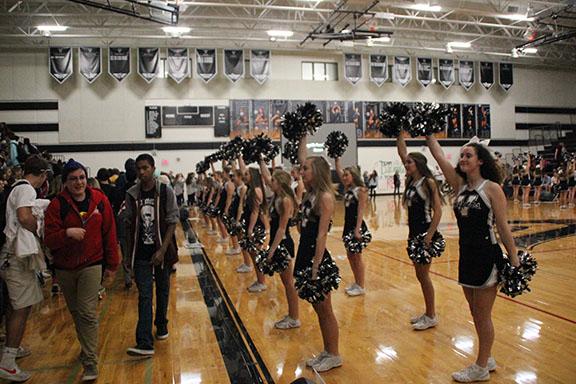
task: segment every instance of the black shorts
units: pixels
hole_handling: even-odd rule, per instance
[[[536,186],[537,187],[542,185],[542,179],[540,178],[535,178],[533,182],[533,186]]]

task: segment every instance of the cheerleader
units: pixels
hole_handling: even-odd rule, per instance
[[[231,225],[236,226],[240,225],[242,211],[241,209],[246,190],[246,187],[243,181],[241,170],[234,169],[231,174],[231,180],[234,186],[234,191],[233,193],[229,211],[229,218]],[[226,255],[235,255],[241,253],[241,249],[238,240],[238,234],[234,234],[230,233],[230,238],[232,243],[232,247],[226,251]],[[249,257],[248,260],[244,260],[244,264],[248,261],[249,266]]]
[[[219,214],[218,213],[217,219],[218,225],[220,230],[221,236],[217,241],[217,243],[226,244],[229,242],[228,233],[226,226],[224,223],[223,217],[228,215],[234,191],[234,185],[230,178],[230,172],[231,168],[223,162],[221,175],[222,181],[222,186],[220,190],[219,200],[217,205]]]
[[[334,193],[331,181],[330,166],[324,158],[317,156],[306,157],[306,136],[300,140],[299,149],[299,161],[302,165],[301,172],[303,181],[307,192],[304,196],[302,206],[303,214],[300,231],[301,235],[295,265],[294,275],[311,268],[311,277],[313,281],[317,279],[320,264],[325,259],[332,260],[330,254],[326,248],[327,236],[334,211]],[[333,311],[330,292],[319,302],[312,305],[318,317],[323,341],[324,350],[312,359],[307,360],[306,365],[315,369],[319,372],[326,371],[341,366],[343,362],[338,350],[339,331],[337,321]]]
[[[558,181],[559,199],[560,209],[562,210],[567,209],[567,199],[569,186],[568,181],[567,172],[567,168],[565,167],[559,169],[558,174]]]
[[[542,159],[539,164],[535,167],[534,173],[533,184],[532,184],[534,188],[534,204],[536,205],[540,205],[540,198],[543,184],[542,171],[544,168],[544,162]]]
[[[216,179],[216,175],[207,177],[207,187],[205,205],[205,220],[208,228],[207,235],[213,235],[217,234],[216,226],[211,210],[213,206],[213,202],[215,201],[217,194],[218,183]]]
[[[501,178],[497,165],[487,148],[477,143],[469,143],[461,149],[458,165],[455,169],[446,158],[437,140],[432,136],[427,136],[427,144],[433,156],[441,167],[446,179],[457,193],[454,204],[454,208],[459,230],[459,283],[462,287],[473,318],[478,338],[478,355],[474,364],[452,374],[453,379],[459,382],[472,382],[489,380],[491,371],[496,370],[496,362],[491,356],[491,350],[494,340],[494,330],[491,314],[497,291],[497,265],[503,260],[502,251],[497,241],[493,227],[495,223],[502,241],[507,251],[512,265],[519,266],[517,251],[506,217],[507,205],[505,194],[499,184]]]
[[[423,241],[429,247],[434,237],[439,236],[437,230],[442,214],[442,199],[437,184],[431,171],[428,167],[426,157],[418,152],[407,153],[406,144],[401,133],[397,139],[397,147],[398,153],[405,167],[407,179],[403,199],[403,203],[408,209],[409,242],[420,234],[427,233]],[[423,293],[426,309],[424,314],[411,319],[411,323],[414,330],[424,330],[436,326],[438,322],[435,310],[435,293],[433,284],[429,274],[431,263],[423,264],[414,262],[415,271]]]
[[[305,192],[305,189],[300,172],[300,168],[298,165],[294,165],[291,170],[291,174],[292,180],[291,187],[294,193],[297,205],[298,206],[301,204],[303,196]]]
[[[513,168],[512,173],[512,179],[513,195],[513,199],[514,203],[519,202],[518,196],[519,196],[520,183],[521,185],[520,178],[520,166],[516,164]]]
[[[255,168],[247,168],[241,155],[239,161],[240,169],[244,178],[244,182],[247,186],[242,217],[243,224],[246,229],[244,234],[245,240],[251,239],[255,230],[264,232],[265,228],[263,219],[264,217],[262,213],[266,207],[262,185],[260,172]],[[252,285],[248,287],[248,291],[252,293],[262,292],[267,289],[264,274],[257,269],[255,271],[257,279]],[[243,250],[244,262],[237,270],[237,272],[244,273],[250,272],[253,268],[245,261],[250,260],[253,264],[255,255],[250,252],[246,242],[244,242]]]
[[[344,187],[345,191],[344,199],[345,201],[345,222],[342,237],[344,238],[351,233],[356,240],[362,241],[362,234],[369,231],[363,219],[367,201],[368,194],[357,167],[349,167],[342,169],[340,157],[335,158],[336,171]],[[351,250],[346,246],[348,260],[352,270],[355,282],[344,290],[350,296],[359,296],[365,294],[365,267],[362,256],[362,252],[357,250]]]
[[[568,168],[568,205],[571,209],[572,208],[574,207],[574,203],[576,191],[576,159],[573,158],[569,163]]]
[[[530,200],[529,200],[531,188],[531,180],[530,176],[531,162],[531,157],[530,155],[526,158],[528,159],[521,172],[522,174],[521,178],[522,192],[523,208],[526,209],[530,208]]]
[[[212,217],[212,221],[215,229],[218,228],[220,235],[216,242],[219,243],[226,243],[228,242],[226,229],[222,221],[221,217],[227,198],[225,184],[226,182],[221,171],[215,171],[214,174],[216,182],[215,189],[215,195],[213,207]],[[211,162],[212,169],[214,170],[213,164]]]
[[[280,245],[288,251],[291,259],[294,257],[294,243],[289,230],[289,220],[293,217],[296,205],[296,200],[293,192],[291,188],[291,176],[286,172],[282,170],[274,170],[271,176],[264,160],[260,159],[260,168],[263,179],[274,193],[273,199],[269,209],[270,227],[270,235],[268,257],[269,262]],[[287,329],[298,328],[301,324],[299,319],[298,296],[294,285],[292,260],[287,267],[280,275],[281,279],[284,286],[288,305],[288,314],[282,319],[275,323],[275,328],[282,329]]]

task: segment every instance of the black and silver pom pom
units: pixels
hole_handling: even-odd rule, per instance
[[[525,251],[518,251],[518,255],[520,263],[518,267],[512,265],[508,257],[504,255],[504,264],[499,273],[500,292],[501,292],[508,296],[513,297],[520,295],[526,291],[531,291],[529,287],[529,283],[535,274],[538,267],[538,264],[535,258],[529,253]]]
[[[320,264],[316,280],[312,280],[312,268],[310,267],[296,272],[295,281],[295,286],[298,293],[299,297],[313,304],[323,301],[327,293],[338,288],[341,278],[339,274],[339,270],[335,262],[329,257],[325,257]]]
[[[423,103],[419,102],[414,105],[413,110],[413,116],[411,124],[408,131],[412,137],[427,136],[431,135],[434,133],[444,131],[446,123],[446,118],[449,114],[449,110],[441,105],[436,103]]]
[[[281,128],[282,134],[287,140],[297,142],[306,135],[306,128],[303,121],[302,116],[297,112],[286,112],[282,117],[281,124]]]
[[[299,164],[298,154],[299,148],[299,144],[300,143],[296,142],[289,141],[284,144],[284,148],[282,154],[283,157],[288,160],[293,164]]]
[[[439,232],[436,232],[432,237],[429,247],[425,245],[424,239],[428,233],[423,233],[418,235],[413,238],[408,240],[407,252],[409,257],[414,263],[423,265],[431,263],[433,257],[440,257],[445,249],[445,240]]]
[[[284,246],[280,244],[275,251],[269,260],[268,257],[269,250],[263,250],[259,251],[255,257],[255,264],[258,269],[263,273],[271,276],[275,273],[282,273],[289,266],[290,260],[290,255],[288,251]]]
[[[209,170],[210,166],[206,161],[202,160],[196,164],[196,172],[199,174],[204,173]]]
[[[323,120],[322,112],[318,109],[316,105],[309,102],[307,102],[303,105],[299,105],[297,108],[297,114],[299,114],[307,131],[311,134],[314,134],[322,125],[324,121]]]
[[[371,242],[372,238],[371,234],[367,228],[363,228],[360,233],[361,239],[357,239],[354,235],[354,231],[351,231],[344,235],[343,238],[344,245],[347,251],[354,254],[361,253],[363,249],[367,247],[367,245]]]
[[[261,247],[264,243],[266,238],[266,229],[262,226],[258,225],[255,226],[251,235],[245,236],[239,241],[241,248],[247,251],[252,254],[258,253]],[[247,226],[244,220],[243,225]]]
[[[379,114],[380,125],[379,129],[385,137],[392,137],[394,138],[398,136],[402,130],[406,130],[409,128],[412,117],[412,111],[410,107],[404,103],[396,102],[394,103],[386,103],[380,115]]]
[[[334,158],[341,157],[345,152],[349,144],[349,141],[347,137],[343,132],[339,131],[334,131],[329,133],[326,139],[324,146],[327,150],[327,153],[330,158]]]

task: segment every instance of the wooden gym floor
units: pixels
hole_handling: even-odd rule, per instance
[[[100,304],[100,383],[242,383],[264,382],[289,383],[300,376],[322,383],[451,383],[450,373],[473,362],[476,349],[475,332],[463,293],[457,282],[457,226],[449,205],[445,206],[440,230],[447,239],[447,251],[434,261],[431,270],[436,292],[439,326],[422,332],[412,331],[409,317],[423,312],[423,300],[413,267],[405,252],[406,215],[398,199],[386,195],[371,203],[365,218],[375,238],[365,252],[367,295],[362,297],[348,298],[343,289],[352,282],[352,274],[340,239],[343,221],[343,207],[340,201],[327,247],[339,265],[343,279],[340,289],[333,294],[333,305],[340,328],[340,350],[344,360],[343,366],[318,376],[305,366],[305,359],[322,350],[319,326],[311,305],[300,300],[301,329],[278,331],[272,326],[287,313],[284,291],[279,277],[267,278],[268,290],[254,295],[245,290],[255,280],[254,273],[239,274],[234,271],[241,261],[241,256],[225,256],[225,249],[194,220],[193,225],[205,247],[205,253],[191,254],[190,250],[180,246],[181,260],[171,286],[169,340],[156,342],[156,354],[153,359],[138,360],[125,354],[126,347],[133,346],[137,311],[137,290],[125,291],[119,277]],[[499,368],[491,376],[491,383],[572,383],[576,382],[576,232],[575,209],[560,211],[555,203],[526,209],[509,202],[508,213],[517,243],[530,249],[541,265],[531,285],[533,291],[513,299],[499,295],[493,313],[496,336],[493,352]],[[32,355],[19,361],[21,367],[34,373],[29,383],[58,384],[79,382],[81,368],[77,360],[80,350],[72,322],[61,295],[50,296],[48,286],[44,302],[35,308],[29,322],[23,344],[32,349]],[[179,243],[184,240],[179,229]]]

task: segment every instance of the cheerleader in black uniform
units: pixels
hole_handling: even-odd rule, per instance
[[[265,231],[263,212],[266,206],[264,196],[260,172],[255,168],[247,168],[241,155],[239,158],[240,169],[244,178],[244,182],[248,187],[246,193],[242,217],[246,229],[244,234],[248,239],[252,236],[256,228],[262,231]],[[257,269],[255,269],[257,280],[248,289],[249,292],[254,293],[261,292],[267,289],[265,282],[265,275]],[[250,272],[253,268],[245,262],[249,257],[253,264],[255,255],[250,253],[247,249],[243,249],[244,262],[237,270],[237,272]]]
[[[534,204],[536,205],[540,205],[540,197],[542,189],[543,180],[542,179],[542,172],[544,164],[542,159],[540,162],[536,167],[534,171],[534,176],[532,186],[533,184],[534,190]]]
[[[513,167],[512,174],[513,199],[514,203],[519,202],[518,195],[519,197],[519,191],[521,182],[520,179],[520,167],[521,166],[517,165]]]
[[[424,240],[425,244],[429,245],[436,234],[442,213],[442,200],[434,177],[427,165],[427,160],[425,156],[418,152],[407,153],[406,144],[401,133],[397,139],[397,145],[398,153],[405,167],[407,179],[403,200],[404,204],[408,209],[409,241],[422,233],[426,233]],[[410,319],[414,330],[424,330],[436,326],[438,322],[435,311],[435,292],[429,272],[431,264],[424,264],[414,263],[417,278],[420,283],[425,302],[426,310],[424,314]]]
[[[230,179],[230,167],[223,162],[222,172],[219,172],[222,182],[217,201],[218,215],[216,218],[219,228],[221,237],[217,241],[217,243],[226,244],[229,242],[228,233],[222,216],[227,215],[232,201],[232,197],[234,190],[234,186]]]
[[[568,178],[568,205],[571,209],[572,208],[574,207],[574,202],[576,191],[576,160],[572,159],[569,163],[568,168],[568,174],[567,172]]]
[[[286,248],[291,258],[294,258],[294,243],[289,230],[289,221],[293,217],[296,205],[295,197],[291,187],[291,176],[286,172],[282,170],[274,170],[271,176],[264,160],[260,160],[260,167],[261,173],[265,182],[271,189],[275,193],[269,210],[270,226],[270,232],[268,258],[270,260],[279,246]],[[280,275],[285,290],[288,306],[288,314],[282,319],[275,323],[275,328],[282,329],[300,328],[298,301],[298,296],[294,285],[293,272],[293,264],[291,260],[288,266]]]
[[[291,170],[291,174],[292,180],[291,187],[294,193],[297,205],[298,206],[301,204],[303,196],[305,192],[305,189],[300,172],[300,168],[298,165],[294,165]]]
[[[345,189],[345,220],[343,232],[343,238],[351,232],[357,240],[362,240],[362,233],[368,230],[366,224],[363,219],[367,201],[368,194],[361,176],[357,167],[349,167],[342,169],[340,158],[335,158],[336,171]],[[352,270],[355,282],[344,290],[350,296],[359,296],[365,294],[365,267],[362,256],[362,252],[355,253],[347,249],[347,257]]]
[[[205,203],[206,211],[206,215],[205,215],[208,227],[207,235],[213,235],[217,234],[216,228],[216,224],[213,217],[210,211],[213,206],[213,204],[216,199],[218,192],[219,185],[216,178],[218,176],[214,175],[207,178],[208,186]]]
[[[558,172],[558,177],[559,181],[558,185],[559,195],[559,202],[561,210],[567,209],[567,199],[569,186],[568,181],[567,172],[567,168],[561,168]]]
[[[531,184],[532,184],[530,176],[531,162],[531,156],[528,156],[528,159],[522,170],[521,182],[523,197],[522,195],[523,205],[524,209],[530,208],[530,200],[529,200],[531,188]]]
[[[497,266],[502,260],[502,252],[496,238],[493,227],[495,223],[502,242],[508,252],[512,265],[519,266],[517,251],[506,217],[507,205],[505,194],[499,184],[501,178],[498,167],[487,148],[477,143],[470,143],[461,148],[458,166],[454,168],[446,158],[443,151],[435,138],[429,135],[426,142],[432,154],[440,166],[446,179],[457,193],[454,204],[454,209],[459,229],[459,282],[462,287],[471,312],[478,337],[478,355],[474,364],[452,374],[453,379],[459,382],[489,381],[491,371],[496,370],[496,364],[490,353],[494,339],[494,331],[491,314],[497,291]]]
[[[241,209],[242,206],[241,202],[243,201],[246,189],[243,180],[241,171],[235,168],[231,173],[231,180],[234,186],[234,191],[233,193],[229,211],[229,216],[230,220],[233,225],[240,223],[242,210]],[[232,247],[226,251],[226,255],[235,255],[241,253],[241,249],[239,245],[238,239],[238,235],[230,235]]]
[[[331,181],[330,166],[324,158],[317,156],[306,157],[306,136],[300,140],[299,149],[299,161],[302,165],[301,172],[307,193],[304,195],[302,204],[303,214],[300,231],[301,235],[295,265],[295,277],[299,271],[304,271],[311,266],[313,280],[317,280],[319,267],[322,260],[331,257],[326,247],[327,236],[334,211],[334,193]],[[341,366],[342,362],[338,347],[339,334],[338,323],[334,314],[331,301],[331,292],[325,295],[323,300],[312,305],[318,317],[323,341],[324,349],[321,353],[306,362],[307,366],[315,368],[319,372],[326,371]]]

